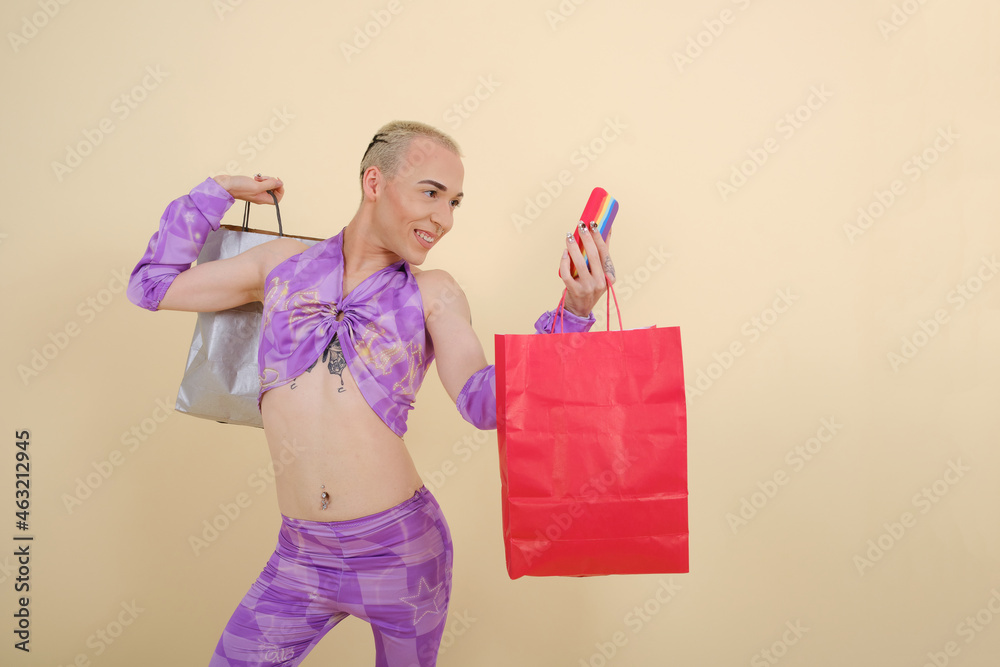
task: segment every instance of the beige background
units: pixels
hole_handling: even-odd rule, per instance
[[[710,2],[375,2],[347,3],[183,0],[167,3],[15,1],[2,6],[4,216],[0,225],[3,438],[0,547],[0,663],[15,665],[205,665],[227,619],[274,547],[279,518],[272,485],[260,482],[267,459],[263,433],[163,411],[157,401],[173,406],[195,316],[144,312],[126,301],[117,275],[132,271],[168,202],[219,171],[277,174],[288,184],[281,212],[290,233],[335,235],[356,209],[356,168],[374,130],[392,118],[422,119],[453,133],[465,152],[467,196],[452,234],[424,265],[449,269],[464,287],[490,360],[494,333],[525,333],[561,293],[555,270],[563,242],[593,185],[605,186],[623,202],[612,241],[626,326],[681,325],[688,383],[704,374],[701,395],[689,394],[691,574],[508,581],[503,561],[495,432],[480,434],[459,417],[433,372],[428,376],[405,437],[419,468],[446,511],[456,543],[454,594],[440,665],[926,665],[993,666],[1000,651],[1000,455],[997,448],[1000,309],[998,198],[1000,7],[989,0],[808,2],[743,0]],[[14,431],[31,429],[31,656],[13,650]],[[303,664],[369,665],[374,653],[367,626],[348,620],[327,637]],[[243,492],[252,502],[197,555],[188,541]],[[113,455],[120,462],[85,500],[68,508],[66,498]],[[861,206],[878,213],[879,197],[892,202],[868,228],[847,232]],[[793,452],[819,433],[829,441],[807,461]],[[742,166],[750,176],[724,198],[718,186]],[[52,357],[36,375],[20,376],[44,348]],[[562,171],[567,184],[553,200],[543,195]],[[666,605],[655,594],[671,583],[680,589]],[[146,438],[130,448],[123,439],[134,427]],[[255,222],[273,225],[268,209],[256,209]],[[64,170],[70,148],[86,154]],[[831,440],[822,420],[838,424]],[[97,631],[119,634],[108,645]]]

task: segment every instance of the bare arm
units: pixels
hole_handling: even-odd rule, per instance
[[[305,249],[305,245],[290,239],[279,239],[256,247],[236,257],[192,267],[210,232],[218,228],[224,214],[237,198],[265,204],[274,202],[266,190],[273,190],[279,201],[283,193],[283,184],[277,179],[262,177],[220,176],[205,181],[186,195],[171,202],[161,219],[159,230],[152,237],[146,252],[133,271],[128,288],[128,296],[134,303],[150,310],[216,311],[262,299],[264,278],[272,267],[290,255]]]
[[[452,400],[456,400],[467,380],[477,371],[487,366],[484,350],[471,325],[471,311],[465,294],[454,278],[444,271],[433,270],[420,272],[420,283],[426,316],[426,326],[434,347],[439,378]]]
[[[304,250],[309,246],[293,239],[276,239],[250,249],[234,257],[200,264],[182,272],[174,279],[160,303],[158,310],[210,312],[224,310],[255,301],[263,301],[264,283],[267,273],[288,257]]]

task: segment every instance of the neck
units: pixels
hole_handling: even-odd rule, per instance
[[[344,268],[345,282],[348,276],[359,282],[368,276],[402,259],[399,255],[387,249],[376,233],[370,213],[363,205],[355,215],[344,230],[342,250],[345,264]]]

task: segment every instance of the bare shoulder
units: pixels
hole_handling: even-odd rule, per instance
[[[418,284],[422,298],[426,301],[430,298],[439,297],[446,292],[454,295],[463,294],[460,285],[447,271],[441,269],[421,270],[411,266],[411,271]]]
[[[308,249],[308,245],[295,239],[287,238],[280,238],[264,243],[257,247],[262,256],[264,276],[266,275],[275,267],[290,257],[300,253]]]
[[[442,269],[433,269],[425,270],[411,266],[410,269],[422,290],[425,286],[432,287],[445,285],[451,283],[457,284],[453,277],[446,271]]]
[[[308,249],[308,245],[297,240],[289,238],[279,238],[261,244],[243,253],[251,256],[258,272],[256,283],[255,296],[256,300],[263,301],[263,296],[266,289],[264,282],[273,269],[289,258]]]
[[[309,248],[310,246],[294,238],[282,237],[261,245],[269,246],[273,252],[284,254],[288,256],[299,253]]]
[[[418,284],[424,308],[425,318],[429,318],[433,315],[447,313],[457,313],[464,319],[468,318],[468,303],[464,292],[458,282],[446,271],[441,269],[421,270],[414,270],[410,267]]]

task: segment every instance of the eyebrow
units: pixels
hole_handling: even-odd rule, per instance
[[[426,180],[419,181],[418,184],[422,184],[425,183],[430,184],[444,192],[446,192],[449,190],[444,185],[436,181],[429,179],[424,179]],[[455,197],[463,197],[465,193],[459,192]]]

